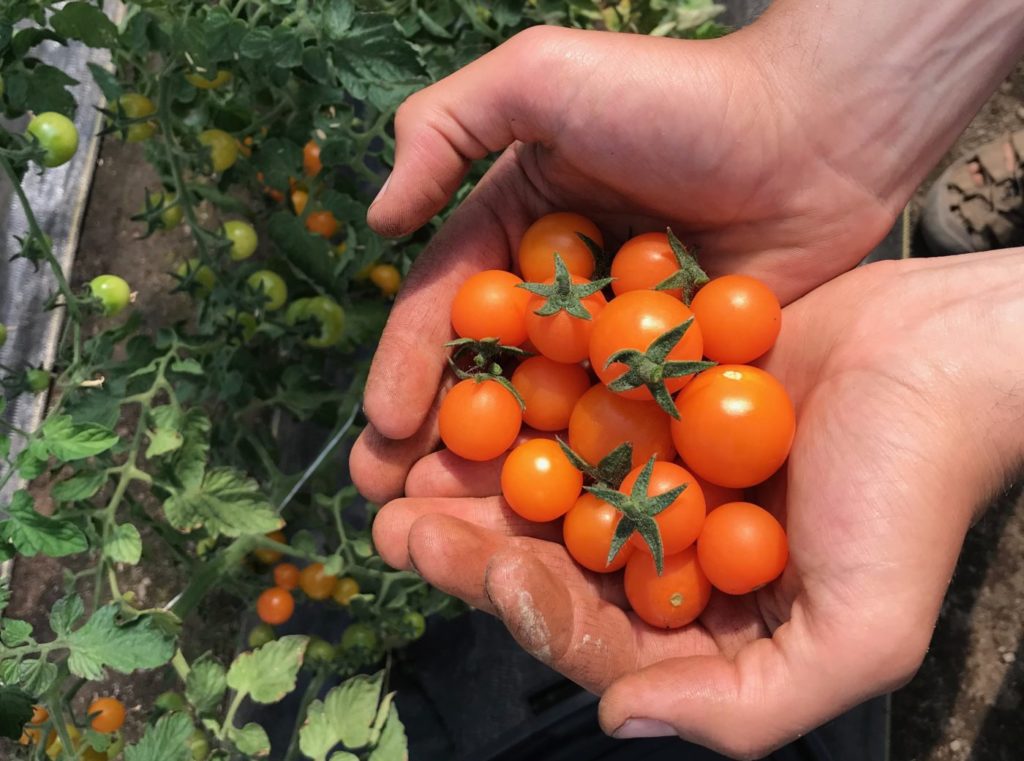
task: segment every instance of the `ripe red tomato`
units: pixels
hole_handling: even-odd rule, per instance
[[[704,355],[719,363],[746,364],[763,355],[774,345],[781,327],[782,311],[777,297],[764,283],[754,278],[742,275],[728,275],[710,281],[700,289],[694,298],[691,307],[700,325],[704,340]]]
[[[299,586],[309,599],[320,601],[328,599],[332,594],[337,583],[337,577],[326,573],[322,563],[312,563],[300,571]]]
[[[670,418],[653,402],[631,401],[611,392],[603,384],[596,384],[579,399],[570,417],[568,432],[570,447],[589,463],[596,464],[618,446],[626,442],[633,443],[632,465],[636,467],[646,462],[653,456],[660,460],[670,461],[675,458],[669,424]]]
[[[566,514],[563,524],[563,539],[567,550],[578,564],[594,572],[605,573],[616,571],[624,567],[636,548],[629,542],[623,545],[610,564],[606,564],[614,534],[622,515],[615,507],[586,492],[576,502],[570,511]]]
[[[559,363],[542,356],[533,356],[521,363],[511,377],[511,382],[525,402],[524,420],[527,425],[542,431],[559,431],[567,428],[572,410],[579,399],[591,386],[590,375],[580,365]]]
[[[677,499],[655,517],[662,541],[664,555],[673,555],[691,546],[700,534],[706,512],[704,496],[693,475],[683,468],[671,462],[656,462],[651,476],[647,496],[657,496],[684,484],[688,485]],[[629,495],[644,466],[640,466],[631,470],[618,490]],[[634,533],[629,542],[636,548],[650,555],[650,548],[639,533]]]
[[[786,391],[775,377],[760,369],[742,365],[720,365],[702,373],[675,398],[681,420],[671,422],[671,432],[676,449],[688,467],[704,479],[726,487],[743,488],[761,483],[778,470],[788,455],[795,433],[795,411]]]
[[[697,545],[698,558],[701,566],[711,583],[721,591],[734,595],[750,593],[776,579],[784,570],[788,557],[788,544],[784,529],[774,516],[762,508],[747,502],[733,502],[721,506],[707,517]]]
[[[563,310],[549,316],[535,314],[547,301],[543,297],[532,295],[527,304],[525,319],[527,333],[531,342],[542,355],[557,362],[568,363],[577,363],[587,359],[592,332],[597,318],[607,306],[607,300],[599,291],[581,300],[582,305],[591,315],[590,321],[572,316]],[[574,285],[588,282],[586,278],[572,275]],[[553,283],[553,278],[549,278],[544,282]]]
[[[667,234],[663,232],[649,232],[634,237],[624,243],[613,259],[610,274],[613,279],[611,286],[616,296],[633,291],[650,290],[679,270],[679,263],[669,243]],[[682,293],[681,289],[670,289],[663,292],[677,299],[681,299]]]
[[[299,586],[300,574],[300,569],[292,563],[287,562],[276,565],[273,570],[273,577],[275,585],[283,589],[291,591],[295,589]]]
[[[312,233],[316,234],[328,239],[334,236],[340,228],[339,222],[330,211],[321,210],[311,212],[306,218],[305,223],[306,228]]]
[[[595,268],[594,257],[587,245],[576,234],[581,233],[592,239],[599,246],[603,246],[603,236],[595,224],[581,215],[565,212],[547,214],[532,224],[524,233],[518,249],[518,262],[523,278],[530,282],[543,282],[554,277],[554,253],[558,253],[564,261],[570,273],[589,279]]]
[[[522,423],[522,411],[513,394],[495,380],[466,379],[455,385],[441,403],[438,420],[440,436],[445,445],[455,454],[469,460],[484,461],[496,458],[507,450],[514,442],[519,433]]]
[[[307,176],[317,176],[322,170],[322,163],[320,157],[320,146],[312,139],[305,144],[303,151],[303,163],[304,171]]]
[[[546,439],[534,439],[517,446],[507,457],[501,470],[501,483],[503,496],[513,510],[528,521],[547,522],[562,516],[571,509],[580,495],[583,483],[583,475],[570,462],[556,442]]]
[[[706,576],[698,563],[696,549],[692,546],[681,552],[664,558],[663,574],[659,576],[652,556],[642,552],[635,552],[626,564],[624,579],[626,597],[634,611],[642,620],[652,626],[671,629],[682,627],[696,620],[706,607],[710,598],[711,586]]]
[[[273,587],[264,591],[258,598],[256,607],[258,617],[265,623],[272,625],[282,624],[289,620],[294,612],[295,603],[292,595],[289,591],[277,587]]]
[[[609,384],[627,371],[627,365],[617,362],[606,368],[607,359],[618,350],[626,349],[647,350],[655,339],[689,319],[693,314],[681,301],[664,293],[653,291],[631,291],[616,298],[595,318],[590,342],[589,355],[593,369],[605,384]],[[703,342],[700,326],[695,321],[665,358],[669,361],[698,361],[702,358]],[[642,386],[619,393],[625,398],[649,400],[653,398],[648,387]],[[665,379],[667,390],[673,394],[683,387],[693,376]]]
[[[527,336],[525,319],[527,306],[531,299],[531,293],[518,287],[523,281],[514,274],[500,270],[486,270],[473,275],[461,285],[452,303],[452,324],[455,331],[460,337],[481,340],[487,338],[497,338],[502,345],[517,346],[525,341]]]
[[[123,726],[126,716],[126,710],[124,704],[115,697],[102,697],[94,700],[88,707],[88,714],[91,718],[91,726],[96,732],[109,733],[115,732]]]

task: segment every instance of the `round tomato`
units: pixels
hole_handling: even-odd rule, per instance
[[[266,565],[271,565],[280,561],[282,557],[282,553],[276,549],[260,547],[254,550],[253,553],[258,560]],[[278,530],[267,534],[266,538],[280,544],[287,545],[287,539],[282,531]]]
[[[543,296],[531,295],[526,307],[525,323],[528,337],[539,353],[557,362],[568,363],[577,363],[587,359],[593,329],[599,316],[609,303],[599,291],[579,301],[592,317],[588,320],[574,317],[563,309],[552,315],[544,316],[535,313],[547,302]],[[573,284],[581,284],[589,282],[586,278],[572,275]],[[554,280],[549,278],[546,282],[550,284]]]
[[[554,253],[559,253],[571,273],[587,279],[593,274],[595,267],[594,257],[589,248],[577,234],[583,233],[599,246],[603,246],[603,236],[595,224],[581,215],[565,212],[547,214],[535,222],[524,232],[518,248],[519,269],[524,279],[531,282],[543,282],[554,277]]]
[[[533,439],[515,448],[507,457],[501,470],[501,483],[503,496],[513,510],[522,517],[530,521],[543,522],[554,520],[570,510],[580,495],[583,483],[583,474],[572,465],[556,442],[546,439]]]
[[[778,470],[788,455],[795,433],[795,412],[791,401],[779,381],[763,370],[745,365],[720,365],[702,373],[680,393],[675,402],[681,418],[671,422],[672,439],[679,454],[690,469],[704,479],[726,487],[743,488],[761,483]]]
[[[680,301],[665,293],[653,291],[632,291],[613,299],[594,321],[589,350],[592,368],[607,386],[629,370],[625,364],[616,361],[606,368],[607,360],[618,350],[634,349],[644,353],[658,337],[691,318],[693,313]],[[668,353],[665,361],[698,361],[702,358],[703,342],[700,326],[693,322],[677,344]],[[645,385],[618,393],[626,399],[649,400],[654,397]],[[665,378],[664,383],[670,394],[674,393],[684,386],[693,376]]]
[[[378,638],[376,632],[367,624],[360,622],[356,622],[349,625],[344,631],[339,645],[343,651],[367,653],[376,649],[378,645]]]
[[[679,553],[665,557],[663,571],[659,577],[652,555],[641,552],[633,553],[626,565],[624,580],[626,597],[635,613],[649,625],[660,628],[673,629],[682,627],[696,620],[706,607],[710,599],[711,585],[698,563],[696,549],[692,546]]]
[[[224,236],[231,241],[230,254],[231,259],[235,261],[241,261],[249,258],[255,253],[258,242],[258,237],[253,227],[244,221],[230,220],[223,224],[222,231]]]
[[[402,627],[405,640],[409,642],[414,641],[422,637],[426,629],[426,620],[422,613],[415,611],[407,611],[402,618]]]
[[[176,197],[160,192],[157,192],[148,194],[148,201],[149,207],[153,209],[163,207],[160,213],[159,221],[162,229],[170,229],[178,225],[182,220],[184,215],[182,207],[177,202]]]
[[[335,648],[320,637],[312,637],[307,645],[306,654],[306,660],[314,665],[318,665],[327,664],[334,660],[335,654]]]
[[[223,172],[229,169],[236,163],[239,151],[237,142],[231,135],[221,129],[209,129],[200,133],[198,137],[199,143],[208,149],[210,162],[215,172]]]
[[[45,153],[43,164],[47,167],[57,167],[69,161],[77,150],[78,144],[78,132],[73,122],[64,115],[54,112],[45,112],[37,115],[30,121],[27,127],[27,131],[39,144]]]
[[[46,370],[39,368],[31,368],[25,372],[25,378],[26,384],[29,390],[36,394],[44,392],[48,390],[51,382],[51,374]]]
[[[102,697],[94,700],[88,708],[88,713],[91,718],[91,726],[95,731],[103,733],[111,733],[117,731],[123,726],[126,715],[125,705],[119,700],[113,697]]]
[[[452,452],[465,459],[479,461],[494,459],[506,451],[516,440],[522,426],[522,410],[512,393],[494,379],[479,380],[466,378],[455,385],[444,398],[440,406],[438,422],[441,440]]]
[[[218,89],[231,81],[232,75],[230,71],[222,69],[218,69],[212,78],[207,77],[205,72],[201,73],[197,71],[185,74],[185,79],[196,88],[206,90],[211,90]]]
[[[37,705],[33,707],[32,717],[23,729],[23,732],[19,740],[20,744],[25,745],[39,743],[42,737],[42,729],[37,728],[49,719],[49,713],[45,707]]]
[[[118,103],[121,113],[130,120],[143,119],[156,113],[156,108],[151,99],[139,93],[126,93],[118,98]],[[155,133],[157,126],[153,121],[141,121],[127,126],[124,132],[126,142],[141,142],[147,140]]]
[[[299,586],[309,599],[320,601],[328,599],[334,591],[338,577],[325,573],[323,563],[313,563],[303,568],[300,574]]]
[[[252,629],[248,637],[248,644],[250,648],[256,649],[276,639],[275,633],[272,627],[266,623],[261,623]]]
[[[703,334],[705,356],[719,363],[746,364],[763,355],[774,345],[780,331],[782,314],[778,299],[768,286],[754,278],[742,275],[728,275],[710,281],[700,289],[694,298],[691,307]]]
[[[47,738],[46,751],[46,757],[52,761],[66,761],[67,757],[71,753],[64,753],[64,746],[63,741],[56,730],[51,730]],[[66,733],[72,745],[71,751],[77,751],[81,744],[81,731],[73,724],[67,723],[65,726]]]
[[[188,746],[193,761],[205,761],[209,755],[210,745],[203,730],[196,728],[189,737]]]
[[[479,340],[496,337],[501,345],[517,346],[526,340],[526,308],[531,299],[531,293],[516,286],[524,282],[514,274],[500,270],[486,270],[473,275],[464,282],[455,295],[451,308],[453,329],[459,337]]]
[[[338,579],[337,583],[332,593],[332,599],[339,604],[345,606],[349,605],[353,597],[360,593],[360,588],[358,582],[351,577],[346,576]]]
[[[589,463],[595,465],[619,445],[629,441],[633,446],[633,467],[644,464],[653,456],[660,460],[671,460],[675,457],[669,425],[670,418],[653,402],[627,400],[610,391],[603,384],[598,384],[582,395],[571,413],[568,431],[570,447]]]
[[[784,570],[788,557],[788,546],[785,531],[775,517],[759,506],[746,502],[734,502],[723,505],[708,515],[697,544],[698,559],[702,568],[713,586],[728,594],[738,595],[752,592],[777,578]]]
[[[131,301],[131,288],[125,280],[117,276],[108,274],[99,276],[90,281],[90,290],[93,296],[102,302],[104,314],[108,316],[113,316],[123,311]]]
[[[677,272],[680,268],[677,258],[671,248],[667,234],[663,232],[649,232],[634,237],[623,244],[613,259],[610,274],[613,279],[611,286],[616,296],[633,291],[652,290],[660,283]],[[682,297],[682,289],[670,289],[663,292],[677,299]]]
[[[559,363],[542,356],[535,356],[527,359],[518,366],[511,378],[511,382],[525,402],[524,419],[527,425],[542,431],[559,431],[567,428],[573,408],[579,399],[591,386],[590,376],[581,365]]]
[[[591,571],[602,573],[617,571],[623,567],[636,549],[629,541],[622,546],[610,564],[607,561],[615,531],[622,515],[616,508],[591,494],[587,493],[581,496],[565,516],[563,524],[563,536],[565,547],[577,563]]]
[[[266,298],[264,308],[268,311],[275,311],[279,309],[286,303],[288,296],[288,290],[285,281],[275,272],[268,270],[259,270],[248,277],[247,284],[253,289],[264,294]]]
[[[391,264],[377,264],[370,269],[369,278],[378,288],[383,296],[390,297],[396,295],[401,286],[401,275],[397,267]]]
[[[216,276],[213,270],[204,264],[197,258],[191,258],[177,267],[176,273],[181,280],[191,277],[196,295],[203,297],[210,294],[216,283]]]
[[[340,224],[333,214],[329,211],[323,210],[318,210],[310,213],[305,220],[305,227],[312,233],[328,239],[334,236],[340,228]]]
[[[656,462],[651,477],[646,496],[657,496],[686,483],[686,488],[669,506],[654,517],[661,537],[664,555],[673,555],[692,545],[699,535],[705,518],[706,510],[704,495],[694,476],[678,465],[668,462]],[[645,465],[631,471],[622,482],[618,490],[629,495]],[[639,533],[634,533],[629,542],[636,548],[650,554],[650,548]]]
[[[291,190],[291,201],[293,209],[296,215],[302,215],[308,202],[309,195],[307,191],[300,188]]]
[[[294,612],[295,604],[292,594],[288,591],[277,587],[273,587],[264,591],[257,600],[256,608],[258,617],[265,623],[272,625],[282,624],[289,620]]]
[[[315,140],[311,139],[305,145],[303,151],[303,165],[305,174],[312,177],[318,175],[322,170],[322,165],[320,157],[321,148]]]
[[[276,586],[289,591],[296,589],[300,583],[300,570],[294,563],[286,562],[275,566],[273,570],[273,578]]]
[[[345,322],[345,313],[341,306],[333,299],[327,296],[318,296],[309,298],[298,299],[290,305],[286,313],[287,324],[294,325],[304,321],[312,320],[319,324],[319,331],[304,339],[306,345],[316,348],[327,348],[337,345],[341,340],[343,334]]]

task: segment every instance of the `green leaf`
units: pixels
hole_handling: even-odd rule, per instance
[[[56,682],[58,675],[58,670],[56,665],[41,659],[22,660],[10,659],[0,664],[0,683],[16,685],[33,695],[40,695],[48,691]]]
[[[73,674],[89,680],[102,679],[106,667],[127,674],[136,670],[157,668],[168,662],[174,653],[175,643],[173,636],[161,630],[149,616],[142,616],[127,625],[118,625],[116,618],[118,606],[108,605],[96,611],[85,625],[66,638],[69,649],[68,666]]]
[[[57,600],[51,611],[49,621],[52,631],[60,638],[67,637],[71,632],[72,628],[82,617],[85,611],[83,601],[79,595],[73,595]]]
[[[386,723],[376,746],[370,755],[368,761],[408,761],[408,745],[403,723],[399,719],[396,706],[392,702],[389,707]]]
[[[122,89],[113,73],[106,68],[90,61],[87,65],[94,80],[106,99],[110,102],[115,101],[122,93]]]
[[[344,751],[339,751],[332,754],[329,761],[359,761],[359,757],[357,755]]]
[[[150,443],[146,451],[146,458],[157,457],[179,449],[184,444],[184,437],[181,432],[184,417],[180,408],[176,405],[169,404],[159,406],[150,410],[149,416],[154,428],[148,435],[150,439]]]
[[[117,27],[98,7],[83,0],[73,0],[51,16],[50,21],[52,28],[58,33],[68,38],[81,41],[90,47],[113,48],[117,41]]]
[[[276,703],[295,688],[296,678],[303,661],[305,650],[309,640],[307,636],[288,635],[267,644],[253,651],[241,653],[232,664],[227,675],[227,686],[236,691],[247,695],[256,702],[266,704]]]
[[[198,714],[206,714],[215,711],[222,701],[226,688],[226,671],[220,663],[207,656],[204,656],[193,664],[186,680],[186,697]]]
[[[85,471],[77,474],[68,480],[57,483],[51,490],[51,495],[57,502],[67,502],[90,499],[100,490],[107,480],[107,474],[103,471]]]
[[[124,524],[116,525],[104,544],[103,549],[104,555],[114,562],[134,565],[138,563],[141,557],[143,547],[140,533],[133,524]]]
[[[8,541],[22,554],[30,557],[41,554],[51,557],[62,557],[83,552],[88,548],[88,542],[85,535],[79,527],[69,521],[44,516],[35,510],[32,498],[25,491],[21,490],[15,493],[8,508],[9,518],[0,523],[0,540]]]
[[[164,510],[168,520],[176,529],[185,533],[202,527],[212,536],[222,536],[237,537],[247,535],[265,534],[280,528],[283,522],[256,483],[242,473],[232,468],[216,468],[208,472],[199,486],[174,493],[164,504]]]
[[[67,88],[78,83],[58,68],[37,62],[30,70],[15,70],[4,74],[7,87],[6,100],[11,109],[17,112],[26,111],[44,112],[54,111],[73,118],[76,107],[76,101]]]
[[[239,751],[248,756],[266,756],[270,750],[270,742],[265,730],[260,725],[253,723],[248,723],[241,730],[231,726],[228,731],[229,737]]]
[[[203,369],[199,362],[192,358],[187,358],[176,361],[170,365],[171,372],[200,376],[204,375]]]
[[[20,477],[28,481],[35,479],[46,470],[48,463],[48,455],[43,458],[37,457],[30,447],[21,451],[15,459],[15,466]]]
[[[324,29],[328,37],[336,40],[342,38],[351,27],[355,16],[355,6],[351,0],[328,0],[323,10],[322,18]]]
[[[187,714],[176,712],[163,716],[153,725],[149,726],[140,742],[124,749],[124,761],[186,761],[192,758],[188,740],[193,731],[192,721]]]
[[[328,753],[340,742],[348,748],[361,748],[369,742],[381,695],[383,671],[372,676],[360,675],[352,678],[330,691],[323,701],[317,700],[310,705],[305,725],[300,732],[300,749],[302,753],[318,761],[325,759]]]
[[[33,630],[33,626],[28,622],[20,620],[4,618],[0,620],[0,643],[8,647],[14,647],[30,641]]]
[[[42,438],[51,454],[62,462],[71,462],[100,454],[109,450],[118,442],[119,438],[110,428],[93,423],[75,425],[68,414],[48,419],[42,426]]]
[[[258,28],[249,31],[241,41],[239,48],[240,55],[251,60],[259,60],[267,56],[269,50],[272,37],[271,33],[268,29]]]
[[[23,727],[31,718],[33,714],[33,697],[15,686],[0,686],[0,736],[15,740],[21,737]]]
[[[177,451],[169,464],[179,484],[185,489],[198,489],[202,482],[207,464],[210,444],[209,440],[211,428],[210,420],[200,408],[193,408],[186,412],[181,428],[183,439],[182,445]]]

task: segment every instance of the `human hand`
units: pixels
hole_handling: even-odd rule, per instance
[[[782,519],[790,540],[790,564],[779,581],[753,594],[735,598],[716,593],[698,623],[676,631],[656,631],[625,611],[621,579],[582,572],[557,542],[558,525],[523,523],[497,498],[497,464],[466,463],[442,450],[415,465],[407,481],[410,496],[383,507],[374,524],[374,539],[384,559],[396,568],[416,568],[430,583],[500,617],[526,650],[601,697],[601,727],[618,737],[675,734],[736,757],[756,758],[871,696],[895,688],[910,678],[923,658],[963,537],[978,508],[1024,459],[1022,370],[1019,326],[1024,320],[1024,298],[1017,287],[1024,276],[1024,249],[940,260],[883,262],[843,275],[786,308],[779,342],[762,364],[788,388],[798,411],[797,434],[787,468],[751,496]]]

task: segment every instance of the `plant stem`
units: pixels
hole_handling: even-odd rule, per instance
[[[302,698],[286,754],[283,761],[295,761],[299,751],[299,733],[305,722],[306,715],[310,705],[317,697],[326,680],[327,674],[325,669],[321,666],[316,672],[307,687]]]
[[[245,696],[245,692],[236,692],[233,698],[224,721],[217,735],[218,740],[223,741],[226,737],[227,732],[229,728],[234,728],[234,723],[235,717]]]

